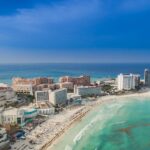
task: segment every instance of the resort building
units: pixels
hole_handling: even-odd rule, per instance
[[[5,84],[0,83],[0,107],[3,106],[8,102],[16,101],[17,99],[16,95],[15,94],[15,93],[12,88]]]
[[[67,89],[63,88],[64,89],[60,89],[53,91],[49,91],[49,99],[50,103],[52,103],[54,105],[65,105],[67,101]]]
[[[73,93],[68,93],[67,96],[68,101],[69,100],[74,100],[72,101],[76,100],[81,99],[81,96],[77,94]]]
[[[144,78],[145,86],[146,86],[150,87],[150,70],[149,69],[145,69],[144,74]]]
[[[0,128],[0,150],[8,150],[9,148],[10,141],[9,141],[7,133],[5,128]]]
[[[135,87],[139,87],[140,86],[141,78],[139,74],[135,74],[133,75],[133,79],[135,82]]]
[[[74,91],[74,93],[78,94],[76,95],[85,96],[91,96],[96,95],[97,96],[101,95],[101,87],[95,86],[75,86]]]
[[[6,125],[15,125],[17,124],[21,126],[27,123],[29,119],[30,121],[31,119],[36,117],[38,114],[37,110],[33,108],[24,107],[22,108],[15,108],[9,107],[11,108],[6,109],[2,112],[0,113],[2,114],[1,117],[1,125],[5,126]]]
[[[72,82],[62,82],[64,83],[60,83],[60,88],[66,88],[68,90],[73,90],[74,88],[74,86]]]
[[[53,90],[61,89],[60,88],[60,84],[59,83],[56,83],[48,85],[48,89]]]
[[[124,90],[131,90],[136,88],[136,86],[139,86],[140,78],[140,76],[139,75],[131,74],[121,74],[117,76],[119,77],[117,79],[118,85],[118,89],[119,91]]]
[[[35,118],[38,114],[37,110],[35,108],[23,107],[25,108],[20,108],[19,112],[20,110],[20,114],[22,114],[24,119],[25,119],[26,122],[29,118],[30,119]]]
[[[31,79],[19,78],[13,78],[12,81],[12,86],[14,90],[15,91],[19,93],[23,93],[33,95],[36,90],[36,88],[43,87],[48,87],[49,84],[53,84],[53,79],[49,78],[35,78]]]
[[[15,92],[20,93],[28,94],[33,95],[34,93],[34,86],[31,84],[24,84],[26,85],[20,84],[16,84],[18,85],[13,85],[13,88]]]
[[[49,95],[48,91],[36,91],[35,93],[35,97],[36,103],[41,102],[48,102],[49,100]]]
[[[37,109],[39,115],[54,115],[55,111],[55,108],[53,107],[48,103],[39,103],[36,109]]]
[[[76,77],[64,76],[66,77],[62,77],[59,79],[60,83],[68,82],[72,82],[74,84],[72,85],[76,85],[80,86],[81,85],[86,86],[90,85],[90,76],[84,76]]]
[[[19,123],[17,123],[18,113],[18,109],[16,108],[9,108],[5,110],[2,114],[2,124],[4,125],[9,124],[13,124],[14,125]]]
[[[13,85],[20,84],[26,85],[27,84],[37,85],[44,84],[52,84],[53,83],[53,79],[44,77],[40,78],[41,77],[37,78],[31,78],[33,79],[25,78],[14,78],[12,79]]]

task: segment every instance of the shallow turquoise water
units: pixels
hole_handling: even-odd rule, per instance
[[[146,99],[140,100],[140,98],[131,99],[118,101],[114,101],[108,104],[104,104],[100,106],[98,106],[93,110],[79,123],[78,123],[68,130],[67,132],[58,142],[51,150],[150,150],[150,100]]]

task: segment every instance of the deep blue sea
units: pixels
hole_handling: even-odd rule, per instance
[[[143,73],[145,68],[150,68],[150,64],[97,64],[87,64],[89,63],[83,64],[78,64],[72,63],[68,64],[64,63],[54,63],[52,64],[1,64],[0,67],[0,82],[11,84],[11,81],[12,77],[40,77],[42,76],[55,78],[53,79],[57,80],[61,76],[69,75],[71,76],[75,76],[84,75],[82,74],[90,75],[92,78],[92,80],[95,80],[104,78],[115,77],[120,73],[136,73],[141,74],[142,78],[143,77]]]

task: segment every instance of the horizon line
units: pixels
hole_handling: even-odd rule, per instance
[[[11,65],[17,64],[17,65],[21,64],[19,65],[24,64],[150,64],[150,62],[11,62],[7,63],[3,62],[4,63],[0,63],[0,65],[6,65],[4,64],[9,65],[10,65],[13,64]]]

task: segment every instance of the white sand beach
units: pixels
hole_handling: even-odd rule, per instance
[[[62,137],[63,133],[67,132],[67,129],[72,126],[75,122],[80,121],[86,114],[88,112],[94,108],[98,105],[105,103],[108,103],[112,101],[121,100],[121,98],[129,98],[133,97],[138,98],[150,97],[150,91],[143,91],[139,93],[137,93],[124,95],[116,96],[117,95],[111,96],[104,96],[99,98],[95,101],[91,102],[84,106],[77,107],[70,110],[70,109],[65,110],[59,114],[55,115],[50,118],[44,123],[33,130],[27,138],[30,140],[33,139],[37,144],[35,145],[35,149],[38,150],[50,150],[52,146],[58,142],[60,137]]]

